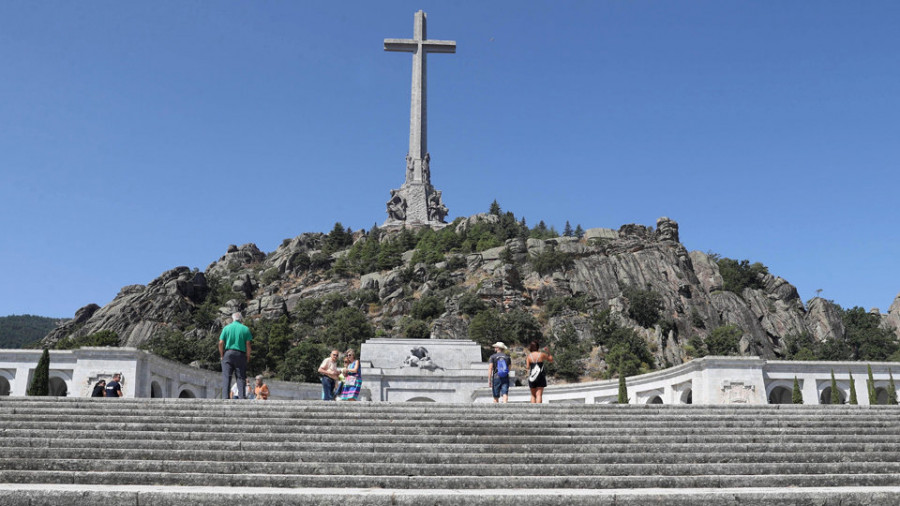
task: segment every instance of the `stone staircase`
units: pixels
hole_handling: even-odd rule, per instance
[[[135,506],[186,504],[357,504],[361,505],[550,504],[815,504],[900,504],[900,410],[890,406],[747,406],[481,405],[228,401],[196,399],[126,400],[4,397],[0,402],[0,501],[1,505],[116,504]]]

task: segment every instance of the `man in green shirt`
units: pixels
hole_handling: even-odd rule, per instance
[[[232,323],[224,327],[220,335],[218,345],[221,360],[223,379],[223,398],[227,398],[230,387],[232,372],[236,377],[238,388],[239,399],[246,399],[246,371],[251,355],[251,345],[252,335],[249,329],[241,323],[242,317],[240,311],[232,314]]]

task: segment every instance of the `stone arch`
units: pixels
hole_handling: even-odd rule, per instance
[[[414,397],[407,400],[406,402],[436,402],[435,400],[427,397],[421,396],[419,397]]]
[[[768,404],[793,404],[792,398],[793,394],[792,390],[784,386],[775,386],[768,395]],[[829,400],[830,398],[830,391],[829,393]]]
[[[160,398],[164,397],[161,385],[156,381],[151,381],[151,398]]]
[[[688,405],[692,404],[692,389],[686,389],[686,390],[682,392],[680,398],[680,402],[683,404],[688,404]]]
[[[649,399],[648,400],[646,404],[664,404],[662,399],[659,395],[655,395],[657,396],[654,396]]]
[[[182,389],[178,396],[178,398],[195,398],[197,397],[195,393],[191,389],[186,387]]]
[[[66,381],[59,377],[54,376],[49,379],[49,395],[63,397],[67,396],[68,390],[67,386]]]
[[[819,398],[819,404],[826,405],[831,403],[831,387],[827,385],[822,391]],[[838,392],[840,400],[839,404],[846,404],[846,397],[843,391],[838,387]]]
[[[0,375],[0,396],[9,396],[11,392],[11,387],[9,381],[4,377]]]

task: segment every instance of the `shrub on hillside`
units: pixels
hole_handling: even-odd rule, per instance
[[[734,325],[725,325],[712,330],[705,342],[709,355],[720,356],[738,355],[740,338],[744,332],[738,327]]]
[[[440,316],[445,310],[445,305],[443,300],[441,297],[426,295],[413,303],[411,311],[411,316],[416,319],[425,321],[429,321]]]
[[[653,369],[655,361],[646,341],[632,329],[619,325],[609,309],[594,314],[591,318],[591,329],[597,345],[607,349],[605,357],[608,368],[605,376],[610,379],[615,371],[615,365],[619,363],[620,373],[627,375],[633,375]]]
[[[660,311],[664,308],[662,296],[649,288],[645,289],[641,289],[633,287],[625,287],[622,294],[629,300],[628,316],[634,320],[640,325],[645,328],[653,327],[660,319]]]
[[[533,269],[541,275],[547,275],[553,272],[564,271],[572,267],[574,263],[574,258],[571,254],[562,252],[547,247],[543,252],[536,254],[529,255],[529,261]]]
[[[59,340],[54,349],[66,350],[71,349],[75,349],[83,347],[116,347],[120,345],[120,341],[116,332],[109,330],[103,330],[86,336],[78,337],[66,337]]]
[[[764,284],[762,278],[763,275],[768,274],[768,270],[766,266],[758,262],[750,264],[748,260],[737,261],[732,259],[723,257],[717,260],[718,269],[723,280],[723,289],[740,295],[745,288],[764,289]]]

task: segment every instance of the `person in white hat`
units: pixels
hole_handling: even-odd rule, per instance
[[[489,384],[492,389],[493,398],[495,403],[499,403],[502,396],[502,403],[508,403],[509,376],[509,372],[511,368],[511,359],[509,355],[507,346],[502,342],[497,342],[493,346],[495,352],[489,359]]]

